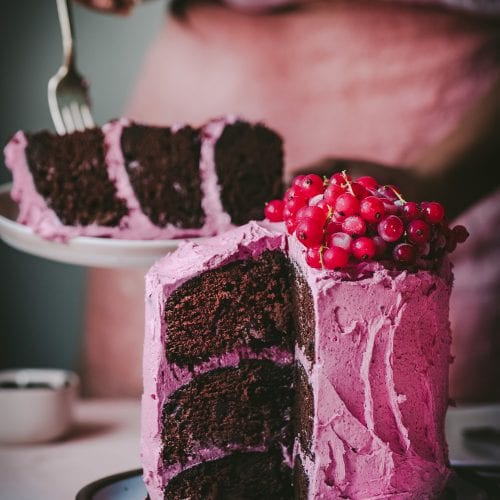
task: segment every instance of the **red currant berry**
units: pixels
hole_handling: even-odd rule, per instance
[[[330,220],[332,221],[328,222],[325,228],[325,232],[327,235],[339,232],[343,231],[342,230],[342,223],[334,220]]]
[[[324,186],[322,177],[316,174],[309,174],[304,177],[300,185],[301,187],[301,193],[308,198],[311,198],[315,196],[324,192]]]
[[[325,213],[322,209],[316,206],[305,206],[301,208],[297,213],[296,218],[297,222],[306,219],[310,219],[314,221],[322,228],[326,222],[327,215]]]
[[[344,215],[339,214],[338,212],[334,212],[332,216],[332,220],[337,222],[341,223],[345,220],[346,216]]]
[[[326,248],[323,254],[323,264],[325,268],[330,270],[339,269],[344,267],[348,265],[349,256],[348,252],[342,248],[337,247]]]
[[[291,186],[297,189],[297,193],[301,191],[301,185],[305,175],[298,175],[293,178]]]
[[[356,179],[356,183],[360,184],[370,191],[374,191],[378,188],[378,184],[375,178],[370,176],[363,176]]]
[[[327,236],[327,246],[331,248],[332,247],[337,247],[342,248],[349,253],[351,252],[352,239],[351,236],[343,232],[337,232]]]
[[[406,202],[402,207],[401,211],[401,215],[403,219],[407,222],[414,220],[420,217],[421,213],[420,207],[419,207],[417,203],[413,202]]]
[[[285,202],[285,207],[291,214],[295,214],[303,207],[307,205],[307,201],[305,197],[297,196]]]
[[[373,239],[376,249],[375,257],[377,258],[381,258],[385,255],[387,251],[388,245],[379,235],[373,237]]]
[[[318,194],[311,198],[309,200],[308,204],[312,206],[316,205],[321,201],[323,200],[323,194],[321,193],[322,194]]]
[[[309,248],[312,247],[319,246],[322,242],[324,234],[322,225],[318,224],[317,221],[310,219],[302,219],[304,220],[298,221],[295,233],[300,242],[305,246]]]
[[[351,188],[354,194],[358,199],[362,199],[368,196],[370,196],[371,193],[362,185],[356,182],[352,182],[351,184]]]
[[[400,207],[393,202],[388,201],[386,200],[382,200],[383,202],[385,213],[387,215],[395,215],[399,214],[400,210]]]
[[[379,222],[385,214],[385,210],[384,203],[378,198],[374,196],[369,196],[360,201],[360,214],[366,221],[374,223]]]
[[[455,236],[457,243],[461,243],[465,242],[468,238],[469,237],[469,233],[466,228],[462,225],[458,225],[452,228],[452,230]]]
[[[396,262],[408,264],[414,263],[416,259],[416,248],[412,245],[408,243],[401,243],[396,246],[393,251],[393,256]]]
[[[301,196],[299,194],[299,188],[294,186],[292,186],[286,190],[284,194],[283,199],[285,202],[285,203],[289,201],[297,196]]]
[[[354,240],[352,244],[352,252],[354,257],[359,260],[368,260],[373,258],[376,254],[376,247],[375,243],[372,238],[366,237],[361,237]]]
[[[342,230],[346,233],[350,235],[357,236],[361,236],[365,234],[367,228],[366,223],[361,216],[357,215],[347,217],[342,224]]]
[[[385,185],[380,187],[379,186],[378,192],[384,197],[392,201],[397,200],[399,191],[395,186],[389,185]]]
[[[346,179],[342,173],[340,172],[339,172],[332,175],[329,180],[329,185],[336,185],[340,187],[344,187],[346,183]],[[351,181],[351,177],[347,175],[347,180]]]
[[[336,200],[341,194],[345,193],[344,189],[338,185],[334,184],[331,184],[325,189],[324,194],[324,200],[329,204],[333,206],[334,205]]]
[[[403,234],[404,228],[403,222],[398,216],[394,215],[390,215],[380,222],[377,227],[378,233],[386,242],[394,242],[400,239]]]
[[[350,193],[344,193],[337,198],[335,202],[335,210],[339,215],[347,217],[351,215],[355,215],[359,213],[359,208],[360,204],[358,200],[355,196]]]
[[[264,210],[265,217],[272,222],[279,222],[283,221],[284,200],[273,200],[267,203],[266,204]]]
[[[306,263],[311,267],[317,269],[321,269],[322,267],[322,251],[323,251],[321,247],[312,247],[307,249],[306,254]]]
[[[315,206],[319,208],[324,212],[327,217],[332,214],[332,207],[323,199],[322,199],[318,201]]]
[[[285,220],[285,224],[287,231],[289,234],[293,234],[295,231],[297,224],[297,220],[296,222],[295,218],[286,218]]]
[[[417,219],[410,222],[409,223],[406,229],[407,236],[410,241],[416,244],[424,244],[430,240],[431,232],[431,228],[427,223],[419,219]]]
[[[442,221],[445,213],[444,208],[440,203],[436,202],[428,202],[423,210],[423,214],[424,218],[428,223],[432,224],[436,224]]]
[[[295,219],[296,214],[292,213],[285,204],[283,211],[283,220],[292,219],[292,218]]]
[[[287,203],[292,200],[298,198],[305,199],[307,202],[307,198],[301,193],[301,188],[298,186],[293,186],[291,187],[285,191],[285,194],[283,198],[285,202],[286,203]]]

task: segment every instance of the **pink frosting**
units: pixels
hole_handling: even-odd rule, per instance
[[[126,170],[120,142],[122,129],[132,123],[125,119],[110,122],[102,127],[106,152],[106,162],[109,178],[115,186],[118,198],[124,200],[128,209],[128,214],[122,218],[118,226],[112,227],[94,224],[82,226],[68,226],[63,224],[53,210],[49,208],[45,200],[37,191],[29,168],[26,156],[27,136],[21,131],[17,132],[4,149],[6,166],[13,172],[13,185],[11,196],[19,205],[18,223],[27,225],[42,237],[50,240],[65,241],[78,236],[105,237],[124,239],[168,239],[209,236],[222,232],[234,227],[228,214],[224,211],[220,199],[220,191],[214,161],[214,147],[226,125],[234,122],[238,119],[232,115],[208,121],[203,127],[201,133],[202,139],[200,165],[202,204],[206,217],[204,225],[199,229],[179,228],[169,224],[164,227],[155,226],[142,211],[138,200],[130,183]],[[183,126],[177,125],[171,128],[176,131]]]
[[[155,264],[147,275],[142,442],[142,458],[147,488],[152,500],[163,498],[162,489],[171,477],[182,470],[180,465],[164,470],[161,457],[161,414],[164,402],[171,392],[192,379],[193,374],[165,361],[164,350],[168,335],[163,319],[165,301],[180,285],[203,272],[235,260],[256,257],[266,250],[281,249],[306,278],[312,294],[316,323],[315,356],[310,361],[297,345],[293,358],[305,368],[314,396],[313,461],[296,439],[293,453],[300,456],[309,481],[309,498],[339,498],[343,495],[353,498],[429,498],[442,490],[448,478],[446,442],[444,436],[444,418],[448,402],[448,371],[451,336],[448,319],[448,305],[451,288],[451,270],[446,262],[439,273],[420,271],[413,274],[388,270],[378,263],[354,267],[344,272],[320,271],[312,269],[305,263],[303,247],[294,239],[284,234],[280,225],[253,222],[218,237],[205,240],[203,245],[188,243]],[[242,357],[258,357],[249,350],[242,349],[210,360],[196,367],[194,373],[202,373],[220,366],[236,366]],[[293,362],[291,354],[273,348],[258,355],[283,364]],[[201,450],[189,467],[201,461],[215,459],[232,452],[231,448],[224,450]],[[284,454],[284,461],[289,464],[292,458]]]
[[[306,278],[312,294],[316,319],[315,358],[311,363],[298,348],[296,356],[308,373],[315,399],[313,462],[307,457],[297,441],[294,452],[300,454],[310,482],[312,498],[337,498],[343,495],[352,498],[385,498],[392,495],[402,498],[431,498],[443,489],[449,474],[447,467],[447,449],[444,436],[444,419],[448,401],[448,374],[451,338],[448,316],[451,287],[451,275],[448,265],[444,264],[441,277],[424,270],[416,273],[392,272],[377,264],[369,265],[357,279],[347,279],[346,274],[313,270],[305,262],[302,247],[295,238],[290,238],[289,254]]]

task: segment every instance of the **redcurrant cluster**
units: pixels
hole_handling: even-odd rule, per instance
[[[272,222],[284,222],[288,233],[293,234],[306,248],[306,261],[312,268],[340,269],[358,261],[379,260],[387,261],[401,267],[410,268],[419,266],[428,267],[447,252],[451,252],[469,236],[464,226],[449,227],[443,206],[437,202],[406,202],[396,187],[387,185],[381,185],[371,176],[360,177],[353,181],[345,171],[333,175],[328,179],[315,174],[296,176],[282,200],[274,200],[267,203],[264,210],[266,218]]]

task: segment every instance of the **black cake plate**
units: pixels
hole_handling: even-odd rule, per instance
[[[18,211],[17,205],[10,197],[10,184],[0,185],[0,238],[7,244],[18,250],[40,257],[59,262],[84,266],[112,268],[148,268],[159,258],[176,249],[182,240],[125,240],[90,237],[79,237],[73,238],[67,243],[52,242],[44,239],[39,236],[30,228],[16,222]]]
[[[500,496],[500,468],[494,467],[480,469],[469,467],[454,467],[455,472],[442,496],[442,500],[498,500]],[[78,492],[75,500],[144,500],[148,496],[143,482],[141,468],[105,477],[87,485]]]

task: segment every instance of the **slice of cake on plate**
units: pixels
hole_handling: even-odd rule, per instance
[[[261,216],[264,201],[282,194],[283,154],[281,137],[262,124],[252,124],[232,116],[212,120],[200,128],[188,126],[160,127],[145,126],[122,119],[111,122],[102,127],[61,136],[45,132],[30,134],[19,131],[5,147],[5,162],[13,175],[12,197],[19,205],[18,222],[28,225],[44,238],[63,241],[76,236],[90,236],[129,239],[167,239],[213,235]]]

